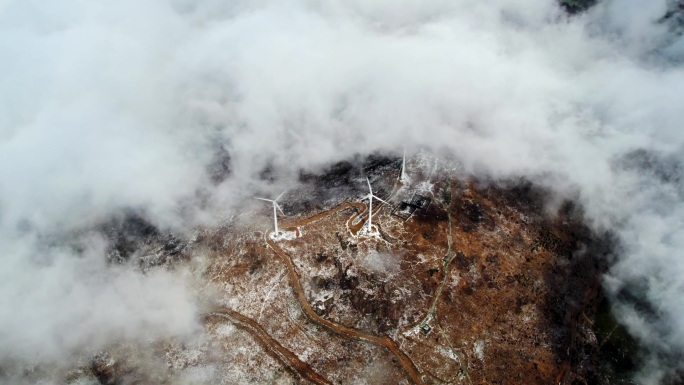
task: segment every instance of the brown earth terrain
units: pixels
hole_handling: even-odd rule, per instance
[[[341,346],[328,350],[327,338],[366,343],[370,355],[385,356],[395,364],[384,368],[383,379],[375,379],[366,383],[455,383],[506,384],[595,383],[598,379],[598,341],[591,325],[601,298],[600,276],[610,249],[583,224],[581,214],[570,202],[558,202],[553,213],[548,211],[547,193],[527,182],[505,187],[445,176],[417,188],[411,185],[388,188],[390,205],[376,204],[373,211],[378,234],[369,236],[358,232],[365,221],[367,206],[352,201],[280,224],[292,236],[274,240],[268,230],[263,233],[263,239],[240,236],[242,257],[228,267],[222,262],[210,269],[211,278],[241,287],[247,275],[255,287],[243,287],[253,295],[271,283],[257,281],[280,276],[277,285],[290,291],[255,299],[261,306],[230,296],[235,310],[250,316],[300,357],[317,352],[309,361],[312,368],[333,383],[355,383],[349,367],[336,359],[322,358],[331,355],[346,358],[356,353]],[[417,193],[430,199],[429,207],[417,209],[407,221],[392,214],[393,208]],[[277,301],[294,302],[299,319],[283,322]],[[314,328],[320,345],[296,336]],[[218,261],[225,260],[220,247],[213,250]],[[295,370],[301,380],[307,375]]]
[[[390,204],[373,203],[373,233],[363,229],[368,217],[367,205],[352,193],[332,199],[297,201],[298,191],[288,193],[282,200],[287,215],[279,217],[282,233],[277,237],[269,226],[270,207],[250,221],[235,221],[217,229],[203,231],[183,253],[204,256],[203,280],[213,299],[203,319],[206,331],[203,344],[198,347],[163,344],[158,350],[167,357],[167,365],[173,373],[211,368],[213,383],[330,384],[609,384],[600,352],[610,335],[606,335],[594,324],[604,303],[599,280],[607,265],[612,243],[609,236],[593,234],[583,220],[582,212],[573,202],[560,199],[527,181],[497,182],[478,180],[414,163],[410,182],[396,183],[397,172],[378,171],[370,177],[377,195]],[[303,176],[303,180],[319,182],[327,176]],[[177,383],[162,375],[154,383]]]

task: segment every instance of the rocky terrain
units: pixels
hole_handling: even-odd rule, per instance
[[[525,180],[505,181],[482,180],[462,175],[454,164],[427,156],[416,156],[407,163],[408,179],[400,183],[397,159],[379,156],[338,164],[320,173],[301,173],[299,188],[288,191],[281,200],[285,215],[279,215],[281,234],[273,234],[271,206],[244,206],[253,213],[232,218],[219,228],[198,230],[193,240],[185,241],[159,234],[136,217],[109,225],[113,239],[112,262],[134,259],[141,269],[182,264],[198,258],[203,262],[196,269],[203,282],[199,288],[209,299],[202,320],[205,330],[197,342],[168,341],[146,348],[127,346],[114,347],[68,375],[67,382],[111,384],[175,383],[282,384],[301,383],[338,384],[626,384],[635,363],[633,342],[610,315],[609,306],[602,294],[601,275],[608,266],[615,245],[610,234],[594,234],[584,221],[581,207]],[[373,202],[373,232],[365,229],[368,213],[364,175],[369,175],[375,194],[388,203]]]

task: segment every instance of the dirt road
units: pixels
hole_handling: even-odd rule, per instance
[[[316,314],[310,305],[299,280],[292,258],[270,238],[270,233],[266,232],[264,237],[266,242],[274,251],[287,265],[293,288],[302,309],[308,318],[312,321],[322,326],[339,335],[349,338],[363,341],[378,345],[385,348],[391,352],[406,372],[413,383],[420,385],[425,384],[422,375],[415,366],[413,362],[400,348],[392,339],[386,336],[377,336],[365,333],[358,330],[341,325],[336,324]],[[297,227],[305,225],[321,219],[345,209],[352,207],[361,208],[366,208],[365,204],[357,202],[348,202],[327,211],[311,217],[291,222],[286,225],[289,227]],[[361,213],[359,212],[351,218],[357,217]],[[350,226],[353,219],[350,219]]]
[[[322,376],[314,371],[306,362],[302,361],[292,352],[283,346],[269,335],[264,329],[253,320],[237,312],[225,307],[220,307],[204,315],[205,319],[213,317],[220,317],[229,319],[235,326],[249,333],[256,341],[263,348],[274,358],[279,361],[303,378],[319,385],[332,385],[332,383]]]

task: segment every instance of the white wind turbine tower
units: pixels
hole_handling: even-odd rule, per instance
[[[372,229],[372,202],[373,198],[374,198],[384,203],[389,204],[389,203],[374,195],[372,189],[370,182],[368,178],[366,178],[367,180],[368,185],[369,189],[369,194],[364,197],[369,199],[369,207],[368,211],[369,215],[368,214],[367,231],[369,233],[371,233]]]
[[[279,235],[279,231],[278,227],[277,216],[276,208],[284,215],[283,211],[282,210],[278,204],[277,201],[279,199],[284,195],[285,191],[283,191],[278,197],[272,200],[270,199],[256,197],[254,198],[260,200],[264,201],[271,202],[273,206],[274,223],[275,235]]]
[[[403,152],[403,156],[402,161],[401,172],[400,176],[399,181],[403,183],[406,181],[405,168],[406,152],[406,148],[404,145]]]

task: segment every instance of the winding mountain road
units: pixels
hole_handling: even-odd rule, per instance
[[[332,322],[320,316],[314,311],[310,305],[302,287],[294,264],[291,257],[270,238],[270,234],[268,231],[264,236],[266,242],[271,248],[287,265],[293,288],[301,307],[305,314],[311,321],[320,325],[337,334],[347,338],[368,342],[383,347],[391,352],[405,371],[413,383],[419,385],[425,385],[422,374],[418,370],[409,356],[404,353],[396,343],[390,338],[386,336],[379,336],[368,334],[352,328]],[[352,207],[361,208],[366,208],[365,204],[358,202],[347,202],[332,209],[317,215],[288,223],[286,227],[293,228],[309,224],[345,209]],[[349,219],[349,225],[351,225],[355,217],[361,215],[361,211]],[[362,221],[359,228],[363,225]]]
[[[283,346],[276,340],[269,335],[262,327],[253,320],[231,309],[224,307],[219,307],[204,315],[205,319],[213,317],[220,317],[229,319],[234,325],[250,334],[256,341],[263,348],[274,358],[282,363],[303,378],[308,380],[318,385],[333,385],[331,382],[316,372],[305,362],[299,359],[298,356]]]
[[[300,282],[292,257],[281,248],[277,244],[270,236],[271,232],[265,232],[264,238],[269,247],[283,260],[287,266],[293,289],[301,308],[308,319],[334,333],[343,337],[373,344],[384,348],[390,352],[405,371],[411,382],[417,385],[426,385],[423,376],[408,355],[402,351],[398,344],[388,336],[379,336],[366,333],[359,330],[335,323],[320,316],[312,309]],[[316,372],[307,364],[273,338],[260,326],[253,320],[225,307],[219,307],[205,314],[205,319],[212,317],[221,317],[229,319],[235,326],[251,334],[259,345],[263,347],[272,356],[303,377],[317,384],[332,384],[328,380]],[[352,208],[358,211],[347,220],[347,227],[355,236],[365,224],[365,220],[357,220],[368,211],[368,206],[361,202],[345,202],[333,208],[309,217],[288,222],[284,224],[283,229],[292,230],[312,223],[344,210]],[[374,209],[374,214],[384,208],[383,204]],[[397,190],[396,185],[390,196]]]

